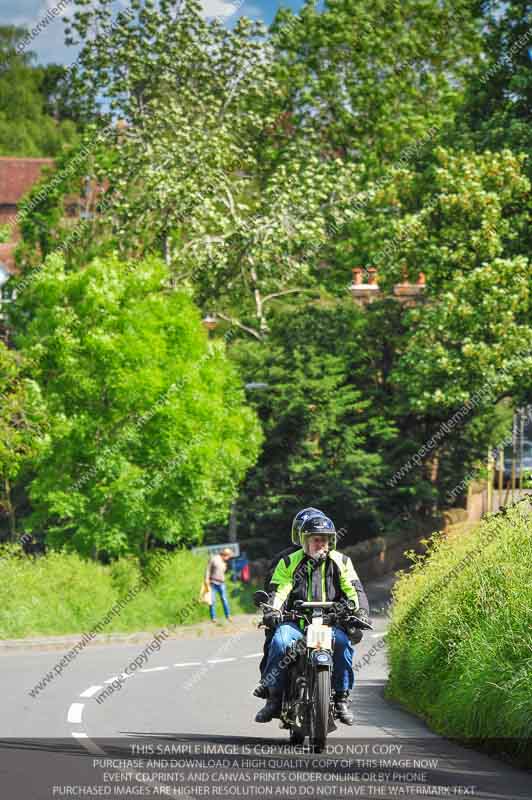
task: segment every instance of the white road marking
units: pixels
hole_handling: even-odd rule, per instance
[[[208,660],[207,663],[213,663],[211,664],[219,663],[223,663],[237,660],[235,656],[231,658],[219,659]]]
[[[145,673],[159,671],[165,670],[169,669],[169,666],[160,666],[158,667],[149,668],[138,670],[141,672]]]
[[[114,681],[119,679],[118,676],[114,676],[110,678],[105,680],[104,683],[106,684],[110,684]]]
[[[99,755],[107,755],[107,753],[92,741],[85,733],[81,732],[72,732],[72,737],[76,738],[79,742],[86,750],[92,754]]]
[[[251,658],[262,657],[263,655],[262,651],[261,653],[257,653],[251,654],[244,656],[244,658]]]
[[[80,703],[72,703],[68,711],[67,721],[71,723],[82,723],[82,715],[84,707],[84,704]]]
[[[80,697],[86,698],[90,698],[91,697],[103,687],[100,685],[98,686],[92,686],[80,694]]]
[[[385,633],[373,633],[371,636],[371,638],[381,638],[386,637],[387,633],[388,632],[383,632]]]
[[[201,662],[185,662],[181,663],[174,663],[173,666],[175,667],[179,667],[194,666],[201,665]]]

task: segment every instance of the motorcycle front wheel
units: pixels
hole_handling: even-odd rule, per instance
[[[316,672],[314,676],[314,685],[311,715],[312,719],[311,730],[311,742],[316,752],[321,752],[325,747],[329,723],[330,687],[331,676],[329,670],[325,669],[321,669]]]

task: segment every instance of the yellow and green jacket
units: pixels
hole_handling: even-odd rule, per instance
[[[301,548],[294,552],[283,555],[279,560],[271,576],[268,588],[271,603],[276,608],[288,611],[292,608],[295,600],[333,601],[337,602],[344,598],[353,600],[357,609],[363,609],[369,614],[369,605],[366,594],[349,557],[335,550],[330,551],[322,562],[317,563],[308,557]]]

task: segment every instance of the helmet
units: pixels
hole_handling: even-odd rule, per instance
[[[307,508],[300,510],[296,515],[293,520],[291,532],[291,538],[294,545],[300,545],[299,534],[299,529],[303,521],[311,515],[317,514],[322,515],[324,514],[318,509],[311,507],[307,507]]]
[[[307,517],[302,523],[299,528],[299,542],[306,553],[306,540],[308,536],[315,535],[329,536],[329,549],[336,549],[337,539],[336,529],[332,520],[320,512],[319,514],[313,514]]]

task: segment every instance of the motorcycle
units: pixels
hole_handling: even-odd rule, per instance
[[[274,611],[278,613],[280,622],[304,620],[303,637],[290,645],[285,656],[287,669],[286,687],[283,693],[279,727],[289,730],[290,742],[295,745],[302,745],[307,736],[314,752],[320,752],[324,750],[328,733],[336,729],[332,683],[333,661],[333,627],[339,625],[352,634],[354,630],[373,630],[371,624],[356,617],[354,603],[348,599],[338,602],[295,601],[293,611],[281,612],[268,603],[268,594],[263,591],[257,591],[254,596],[255,604],[264,611]]]

